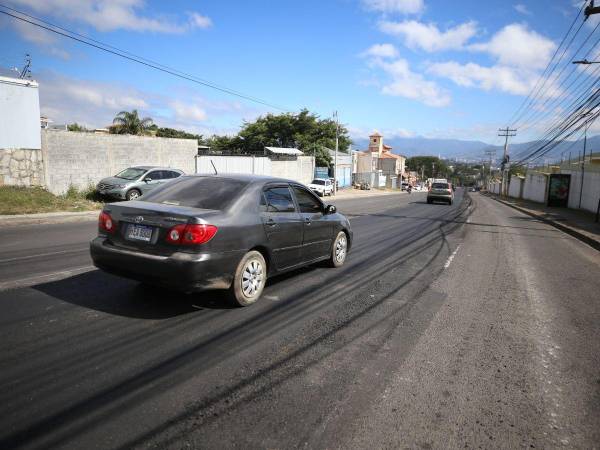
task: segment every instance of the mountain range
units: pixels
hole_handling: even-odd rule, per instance
[[[495,160],[500,160],[503,153],[503,145],[491,145],[484,142],[475,140],[439,139],[420,137],[397,137],[385,139],[385,144],[392,147],[392,153],[401,154],[408,157],[415,156],[439,156],[443,159],[454,159],[468,161],[479,161],[483,159],[489,159],[485,151],[495,151]],[[561,158],[561,153],[563,153],[566,160],[570,151],[572,158],[577,158],[578,153],[583,151],[583,139],[576,141],[566,141],[559,144],[545,157],[553,160]],[[513,161],[520,156],[526,155],[543,144],[543,141],[532,141],[523,143],[509,144],[509,151]],[[592,151],[597,152],[600,148],[600,136],[594,136],[587,139],[586,153]],[[353,147],[363,151],[368,148],[368,139],[355,139]]]

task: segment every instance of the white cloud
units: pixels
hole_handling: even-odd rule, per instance
[[[384,21],[380,22],[379,29],[383,32],[392,35],[401,37],[407,47],[420,49],[430,52],[463,48],[466,43],[477,34],[477,24],[472,21],[461,24],[441,32],[435,24],[431,23],[426,24],[418,21],[411,20],[402,22]]]
[[[27,41],[35,44],[41,48],[46,53],[64,60],[70,59],[70,55],[67,51],[56,46],[58,40],[56,36],[48,31],[45,30],[20,21],[12,21],[14,22],[9,22],[17,31],[21,37]]]
[[[362,0],[363,4],[367,9],[385,13],[392,13],[415,14],[422,12],[425,6],[423,0]]]
[[[198,94],[198,91],[185,85],[175,86],[168,90],[168,95],[141,90],[131,85],[112,82],[101,82],[74,78],[51,72],[34,73],[34,77],[40,84],[40,102],[42,114],[49,116],[56,124],[77,122],[89,128],[103,127],[111,124],[114,117],[119,111],[137,109],[140,115],[152,117],[158,126],[175,128],[206,135],[229,133],[238,129],[244,120],[252,120],[266,111],[243,105],[238,102],[219,99],[207,99]]]
[[[190,13],[188,21],[175,21],[170,17],[151,17],[139,13],[145,6],[145,0],[12,0],[8,2],[15,6],[28,8],[38,14],[58,17],[75,22],[85,23],[100,31],[111,31],[119,29],[142,32],[146,31],[162,33],[182,33],[194,28],[208,28],[213,22],[207,17],[194,12]]]
[[[190,14],[190,21],[193,26],[200,28],[208,28],[212,26],[212,20],[208,17],[195,12],[191,13]]]
[[[515,10],[521,14],[526,15],[532,15],[531,11],[529,11],[529,10],[525,4],[517,4],[513,6]]]
[[[207,119],[207,114],[205,110],[195,104],[186,104],[180,101],[174,101],[170,103],[170,108],[174,111],[175,117],[179,120],[184,120],[203,121]]]
[[[383,85],[381,92],[386,95],[398,96],[418,101],[433,107],[443,107],[449,105],[451,101],[449,93],[440,87],[437,83],[427,80],[420,74],[411,71],[407,61],[403,59],[398,59],[392,62],[388,62],[381,60],[374,61],[373,65],[382,69],[390,78],[390,82]]]
[[[489,42],[485,43],[473,44],[469,48],[474,51],[486,52],[496,58],[500,64],[515,67],[534,69],[538,69],[546,67],[557,45],[551,40],[529,29],[524,25],[515,23],[506,26],[493,36]]]
[[[394,58],[398,56],[398,50],[391,44],[375,44],[361,54],[361,56],[366,57]]]
[[[536,81],[536,75],[529,73],[520,73],[512,68],[504,66],[499,66],[485,67],[474,63],[460,64],[453,61],[441,63],[434,63],[428,69],[429,73],[452,80],[455,84],[465,87],[476,87],[488,91],[494,89],[504,92],[517,95],[527,95],[532,88]]]

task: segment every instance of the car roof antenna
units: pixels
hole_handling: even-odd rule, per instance
[[[215,173],[215,175],[218,175],[218,173],[214,163],[212,159],[210,161]]]

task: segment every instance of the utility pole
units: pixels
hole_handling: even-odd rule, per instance
[[[485,155],[489,157],[489,170],[488,181],[491,180],[492,174],[492,158],[494,158],[496,153],[497,152],[493,149],[489,149],[485,151]]]
[[[589,5],[585,8],[584,12],[586,21],[589,17],[591,15],[600,13],[600,7],[596,6],[594,6],[594,0],[591,0]]]
[[[581,160],[581,180],[580,187],[579,204],[578,208],[581,209],[582,197],[583,190],[584,184],[585,164],[585,160],[587,143],[587,131],[589,127],[591,124],[591,122],[588,122],[585,127],[584,141],[583,150],[583,157]]]
[[[504,152],[502,163],[502,181],[501,196],[507,197],[507,189],[508,183],[507,179],[509,168],[508,143],[508,138],[516,136],[516,129],[510,129],[508,126],[504,129],[499,129],[499,133],[498,136],[505,137]]]
[[[334,116],[336,124],[336,136],[335,145],[334,168],[334,183],[333,190],[335,196],[337,193],[337,169],[338,163],[337,158],[338,158],[339,136],[339,124],[338,115],[337,111],[334,111]]]

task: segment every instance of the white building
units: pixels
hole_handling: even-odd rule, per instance
[[[40,119],[40,112],[38,82],[32,80],[13,78],[0,76],[0,149],[28,149],[39,150],[41,146]]]

